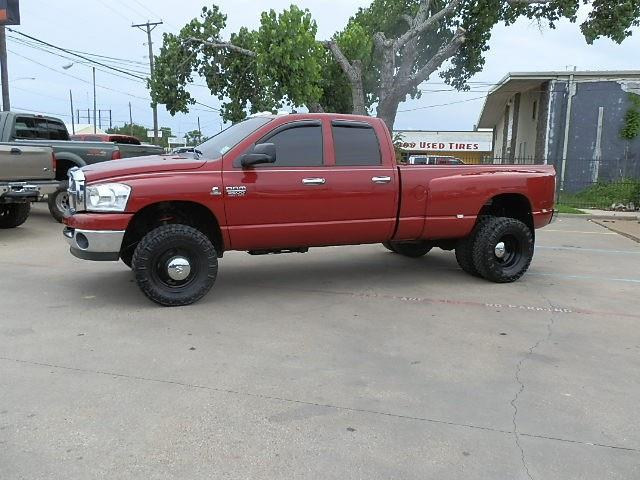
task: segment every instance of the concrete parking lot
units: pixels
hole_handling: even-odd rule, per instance
[[[216,288],[197,305],[172,310],[155,306],[139,292],[128,269],[121,263],[89,263],[70,257],[60,231],[41,204],[22,228],[0,232],[0,479],[292,479],[632,479],[640,477],[640,244],[582,219],[566,218],[538,233],[538,247],[530,273],[513,285],[494,285],[460,272],[452,253],[436,250],[419,261],[400,257],[378,246],[315,249],[308,253],[254,258],[240,252],[224,255]]]

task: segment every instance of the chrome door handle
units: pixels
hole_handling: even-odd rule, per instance
[[[389,176],[374,176],[376,177],[372,177],[372,182],[378,184],[386,184],[391,182],[391,177]]]
[[[301,180],[304,185],[322,185],[326,183],[326,179],[324,178],[305,178]]]

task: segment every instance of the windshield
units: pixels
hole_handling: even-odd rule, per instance
[[[265,117],[254,117],[233,125],[213,137],[196,148],[196,152],[202,157],[206,159],[216,159],[223,155],[249,135],[264,125],[270,122],[273,118]]]

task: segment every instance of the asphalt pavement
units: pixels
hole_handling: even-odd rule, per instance
[[[324,479],[400,479],[595,480],[640,478],[640,244],[584,219],[566,218],[538,232],[536,255],[529,274],[515,284],[497,285],[466,275],[457,266],[453,253],[435,250],[421,260],[402,258],[378,245],[313,249],[307,254],[252,257],[243,253],[229,253],[221,260],[218,281],[212,292],[195,306],[167,309],[152,304],[138,291],[131,272],[121,263],[90,263],[73,258],[44,205],[39,205],[24,227],[0,232],[0,479]]]

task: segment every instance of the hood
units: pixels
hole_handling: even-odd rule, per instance
[[[82,167],[88,182],[93,182],[105,179],[152,173],[172,171],[183,171],[196,169],[202,166],[207,161],[201,159],[197,159],[173,155],[155,155],[149,156],[114,160],[94,164]]]

